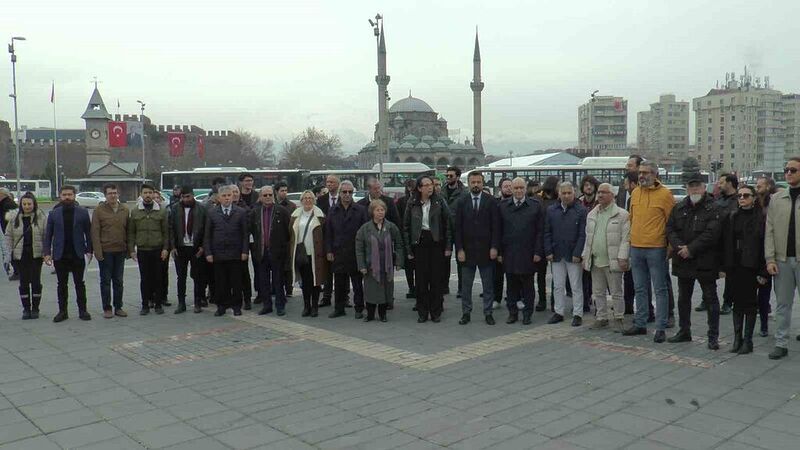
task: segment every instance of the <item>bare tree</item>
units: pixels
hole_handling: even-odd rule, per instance
[[[247,157],[254,157],[261,161],[261,165],[266,166],[276,166],[276,160],[274,150],[274,140],[264,138],[248,131],[242,130],[235,131],[241,137],[241,155]]]
[[[334,168],[341,167],[345,159],[341,148],[342,144],[338,136],[334,134],[329,134],[310,126],[300,134],[292,138],[290,142],[284,144],[282,156],[279,167],[284,168],[322,169],[323,167]]]

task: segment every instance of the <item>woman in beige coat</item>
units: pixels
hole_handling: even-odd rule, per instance
[[[19,284],[20,299],[23,307],[23,320],[39,318],[39,307],[42,293],[41,274],[43,259],[43,245],[46,222],[46,216],[38,207],[35,196],[29,192],[21,197],[18,211],[9,213],[5,237],[5,243],[20,273]]]
[[[301,207],[293,210],[290,221],[291,237],[290,247],[291,251],[290,265],[293,271],[295,280],[300,280],[304,302],[303,317],[317,317],[319,303],[320,287],[327,275],[328,265],[324,249],[323,230],[325,216],[321,209],[315,206],[315,197],[312,191],[308,190],[301,195]]]

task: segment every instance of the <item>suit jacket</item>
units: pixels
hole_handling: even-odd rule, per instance
[[[291,237],[291,231],[289,227],[290,219],[290,212],[284,207],[275,203],[273,207],[270,225],[269,247],[271,259],[274,264],[283,265],[288,255],[289,241]],[[248,228],[253,237],[252,250],[252,256],[255,262],[261,262],[263,255],[262,228],[263,204],[258,203],[249,211],[249,223]]]
[[[385,219],[388,220],[396,225],[400,228],[402,227],[402,222],[403,222],[395,204],[393,198],[385,195],[381,195],[380,199],[386,204],[387,210]],[[369,196],[367,196],[358,201],[357,204],[361,205],[368,211],[370,200]]]
[[[60,260],[63,256],[65,240],[64,233],[64,224],[63,213],[64,209],[61,203],[58,203],[48,215],[43,244],[43,256],[51,256],[55,260]],[[85,254],[92,253],[91,223],[88,211],[84,208],[76,204],[73,219],[72,239],[75,255],[80,259]]]
[[[320,208],[326,217],[328,215],[330,207],[330,193],[327,193],[317,198],[316,202],[316,206]],[[339,196],[337,193],[337,203],[339,198]]]
[[[475,212],[472,192],[463,194],[456,204],[455,219],[455,241],[456,251],[464,250],[466,257],[465,263],[471,265],[486,265],[491,261],[489,253],[491,248],[499,250],[500,246],[500,220],[496,201],[494,197],[484,192],[480,194],[479,209]]]
[[[335,273],[347,273],[356,272],[358,268],[356,261],[356,235],[363,224],[369,221],[366,209],[360,204],[352,204],[345,210],[340,201],[330,212],[326,218],[324,232],[325,252],[334,254],[334,260],[330,268]]]
[[[183,242],[185,231],[185,216],[182,204],[179,202],[170,208],[169,222],[169,241],[170,249],[175,249],[183,246]],[[206,222],[206,209],[201,203],[196,201],[191,213],[192,215],[192,229],[191,231],[193,247],[203,247],[205,220]]]
[[[204,252],[206,256],[213,256],[215,262],[221,261],[240,260],[242,254],[249,254],[249,245],[247,221],[247,214],[245,210],[235,205],[231,205],[231,213],[227,217],[223,212],[221,204],[207,210],[204,240]]]

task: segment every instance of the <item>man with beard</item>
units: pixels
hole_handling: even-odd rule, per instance
[[[718,185],[720,194],[715,203],[719,209],[719,213],[721,217],[725,218],[732,212],[738,210],[738,204],[736,196],[739,182],[738,177],[734,174],[724,173],[719,176]],[[725,286],[723,296],[723,304],[720,310],[720,315],[725,315],[730,314],[733,301],[732,282],[727,278],[725,278]],[[696,310],[702,312],[707,306],[704,301]]]
[[[446,174],[446,184],[442,189],[442,196],[447,203],[451,215],[450,226],[454,227],[454,217],[457,203],[461,197],[468,191],[460,180],[461,173],[461,169],[455,166],[447,167]],[[443,273],[443,285],[445,288],[444,293],[449,294],[450,263],[450,259],[446,260],[446,269]],[[457,297],[461,298],[462,292],[462,264],[456,260],[457,270],[457,277],[458,281],[457,288]]]
[[[195,201],[193,190],[191,186],[183,186],[180,191],[180,201],[173,206],[169,218],[169,240],[177,274],[177,281],[178,305],[174,313],[179,314],[186,311],[186,294],[187,274],[191,276],[193,283],[194,313],[202,313],[202,306],[209,274],[205,272],[205,265],[203,261],[203,246],[204,228],[206,216],[205,208]]]
[[[92,257],[91,224],[88,211],[75,203],[76,187],[69,185],[62,185],[60,191],[60,201],[48,215],[43,245],[43,257],[46,264],[55,266],[58,283],[57,289],[59,313],[52,320],[57,323],[66,320],[68,316],[68,281],[71,273],[74,282],[80,319],[87,321],[92,319],[87,310],[87,300],[84,279],[84,273],[87,261],[84,256],[91,262]]]
[[[581,178],[581,196],[579,200],[586,210],[587,214],[596,206],[598,202],[597,193],[600,183],[593,175],[587,175]],[[592,276],[590,271],[584,269],[582,279],[584,306],[583,304],[584,313],[590,312],[590,307],[592,300]]]
[[[679,294],[678,302],[679,314],[679,331],[667,341],[671,343],[690,342],[692,338],[690,328],[691,304],[695,281],[699,282],[702,292],[702,297],[708,312],[708,349],[719,350],[719,305],[716,282],[720,270],[719,249],[721,226],[720,211],[706,192],[706,186],[699,172],[684,170],[684,177],[686,181],[687,195],[680,203],[673,208],[667,226],[667,236],[673,251],[673,274],[678,278]]]
[[[166,213],[154,199],[156,194],[154,187],[148,184],[143,184],[141,188],[141,197],[136,206],[131,212],[128,223],[128,249],[130,257],[138,263],[140,278],[140,286],[142,305],[139,315],[147,315],[150,311],[150,305],[154,304],[156,314],[163,314],[163,264],[169,256],[169,243],[168,220]]]
[[[326,217],[330,210],[338,203],[339,195],[339,187],[340,181],[338,177],[334,175],[328,175],[325,182],[325,186],[327,193],[318,196],[316,202],[317,207],[321,209]],[[322,298],[318,306],[321,307],[330,306],[331,304],[333,289],[333,271],[327,271],[327,278],[323,281]]]
[[[253,175],[247,172],[245,172],[239,175],[240,203],[244,203],[249,208],[253,207],[259,200],[259,193],[254,190],[254,179]]]
[[[468,175],[469,194],[463,196],[456,204],[455,221],[455,246],[458,260],[462,265],[463,284],[462,289],[462,317],[459,323],[463,325],[469,323],[472,309],[472,291],[476,268],[480,271],[483,295],[483,314],[488,325],[494,325],[495,321],[492,315],[494,292],[494,266],[500,244],[500,224],[496,201],[491,195],[483,191],[484,175],[476,170]]]

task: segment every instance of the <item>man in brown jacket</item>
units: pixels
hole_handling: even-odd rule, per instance
[[[123,283],[124,265],[127,254],[127,232],[129,211],[125,204],[120,202],[117,186],[111,182],[102,186],[106,200],[100,203],[94,211],[92,218],[91,235],[94,254],[98,262],[100,273],[100,287],[103,310],[103,316],[108,319],[115,315],[119,317],[127,317],[127,313],[123,309]],[[111,296],[113,284],[113,315]]]

